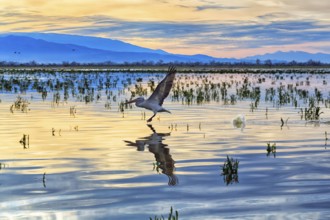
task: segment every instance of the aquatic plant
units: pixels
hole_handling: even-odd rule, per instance
[[[274,143],[271,145],[270,141],[269,143],[268,141],[266,150],[267,152],[267,157],[272,153],[275,159],[276,155],[276,143]]]
[[[8,166],[4,163],[1,163],[0,161],[0,170],[1,170],[7,167]]]
[[[55,106],[55,103],[58,107],[61,97],[61,96],[59,92],[57,92],[53,94],[53,98],[52,105]]]
[[[75,116],[77,111],[75,106],[70,106],[70,116],[76,117]]]
[[[327,131],[325,131],[325,140],[328,140],[327,133]]]
[[[124,113],[126,107],[126,110],[128,108],[128,104],[124,104],[128,102],[120,102],[118,105],[118,111],[122,113]]]
[[[283,118],[280,119],[281,123],[281,130],[282,128],[284,125],[284,123],[287,127],[288,125],[288,124],[289,116],[284,122]]]
[[[44,188],[46,188],[46,171],[43,175],[43,178],[42,179]]]
[[[20,111],[26,113],[27,113],[28,110],[31,110],[27,108],[30,103],[25,99],[24,99],[20,96],[18,96],[15,102],[14,101],[14,105],[13,103],[10,108],[10,112],[13,113],[16,109],[16,111]]]
[[[109,110],[111,110],[111,102],[107,101],[104,105],[105,108]]]
[[[309,108],[301,109],[301,113],[302,117],[303,118],[307,121],[312,120],[318,120],[320,119],[320,115],[324,113],[320,111],[322,110],[321,109],[318,105],[317,107],[315,106],[310,106]]]
[[[44,90],[41,92],[42,98],[42,99],[44,102],[47,97],[47,92],[48,91]]]
[[[325,131],[325,146],[327,146],[328,137],[327,136],[327,131]]]
[[[20,139],[19,143],[22,144],[24,149],[30,148],[29,147],[29,135],[23,134],[23,136],[21,140]]]
[[[177,76],[170,94],[173,102],[178,102],[184,105],[202,105],[214,102],[225,105],[236,105],[245,100],[251,112],[255,112],[259,107],[261,98],[278,108],[289,105],[301,109],[301,120],[319,120],[322,114],[321,107],[330,108],[330,99],[326,89],[328,78],[322,75],[308,75],[299,73],[327,73],[330,69],[311,69],[279,68],[269,69],[253,68],[249,69],[245,68],[201,68],[193,65],[186,67],[180,66],[180,72]],[[86,104],[94,102],[103,102],[105,109],[114,109],[118,104],[118,113],[124,117],[124,111],[132,106],[122,106],[120,102],[139,94],[144,95],[153,91],[157,82],[163,78],[164,66],[159,68],[149,67],[128,68],[121,66],[101,69],[89,67],[79,68],[51,68],[47,67],[12,69],[2,69],[0,76],[0,92],[18,94],[22,96],[28,92],[39,95],[36,99],[49,100],[54,108],[60,103],[64,105],[71,101],[82,102]],[[14,103],[10,108],[10,112],[21,111],[23,109],[16,109]],[[23,112],[27,112],[30,108],[26,105]],[[320,79],[315,87],[315,79]],[[112,74],[120,71],[121,74]],[[266,118],[269,112],[266,109]],[[223,73],[222,75],[212,73]]]
[[[171,206],[170,212],[167,218],[163,218],[165,217],[162,215],[160,217],[158,216],[154,216],[154,218],[150,217],[149,216],[149,220],[167,220],[165,219],[170,220],[178,220],[179,218],[179,214],[177,210],[175,212],[175,216],[173,212],[173,207]]]
[[[227,158],[222,167],[222,175],[224,176],[223,179],[227,186],[228,185],[234,183],[238,183],[238,171],[239,161],[236,159],[235,161],[232,157],[231,160],[227,154]]]
[[[155,86],[155,81],[151,79],[150,79],[148,83],[148,85],[150,88],[151,92],[154,92],[155,88],[156,84]]]

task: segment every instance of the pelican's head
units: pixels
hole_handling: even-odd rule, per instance
[[[144,102],[145,99],[143,97],[139,97],[135,99],[133,99],[125,103],[125,104],[136,103],[134,104],[138,105],[143,102]]]

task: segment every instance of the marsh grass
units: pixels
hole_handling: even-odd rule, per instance
[[[222,173],[223,179],[227,186],[228,185],[234,183],[238,183],[238,173],[239,161],[236,159],[235,161],[233,158],[229,158],[228,154],[223,166],[222,167]]]
[[[24,99],[20,96],[18,96],[15,102],[11,105],[10,110],[11,113],[14,113],[14,111],[18,111],[26,113],[30,110],[28,107],[30,103],[25,99]]]
[[[300,75],[302,69],[297,70],[289,69],[269,69],[265,72],[260,69],[250,69],[220,70],[225,75],[213,74],[212,68],[208,71],[196,73],[186,68],[179,68],[170,96],[173,102],[180,102],[184,105],[203,105],[212,102],[220,102],[224,105],[235,105],[239,102],[245,100],[250,101],[250,111],[255,113],[263,97],[266,102],[273,103],[274,107],[279,108],[290,104],[296,108],[301,107],[303,115],[302,119],[311,120],[317,120],[322,113],[318,108],[322,104],[329,109],[330,98],[319,88],[312,89],[314,73],[324,73],[325,70],[312,71],[306,68],[305,72],[311,72],[304,80]],[[119,112],[123,113],[126,109],[130,109],[133,105],[125,105],[124,99],[130,99],[136,96],[149,96],[163,77],[164,69],[151,69],[139,68],[135,69],[129,68],[126,72],[121,69],[121,74],[112,74],[116,69],[105,69],[101,71],[96,69],[56,69],[38,68],[36,69],[6,69],[2,71],[6,77],[0,75],[0,91],[18,94],[23,94],[29,91],[37,91],[44,102],[49,96],[52,108],[58,106],[60,102],[66,103],[73,100],[87,104],[94,102],[104,102],[104,108],[111,110],[111,104],[118,104]],[[29,103],[19,96],[10,109],[12,113],[17,110],[27,112]],[[322,86],[326,86],[328,83],[324,75],[317,75],[322,81]],[[272,85],[265,88],[262,85],[267,83]],[[300,106],[308,103],[308,107]]]
[[[320,119],[320,115],[324,113],[320,111],[322,110],[321,109],[320,107],[312,106],[303,110],[302,108],[301,111],[301,112],[303,116],[302,117],[307,121],[315,120],[319,120]]]
[[[154,218],[150,217],[149,216],[149,220],[178,220],[179,218],[179,214],[177,210],[176,210],[174,214],[173,209],[173,208],[171,205],[170,213],[169,213],[167,218],[166,219],[163,215],[159,216],[154,216]]]
[[[270,141],[269,143],[268,141],[266,150],[267,152],[267,157],[271,155],[269,154],[273,154],[274,158],[276,157],[276,143],[274,143],[271,145]]]

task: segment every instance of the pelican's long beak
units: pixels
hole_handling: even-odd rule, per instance
[[[137,99],[133,99],[133,100],[128,101],[124,104],[128,104],[136,102]]]

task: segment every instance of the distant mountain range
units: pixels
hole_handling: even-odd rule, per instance
[[[116,63],[133,62],[200,62],[206,63],[211,62],[228,62],[232,63],[239,62],[254,62],[258,59],[262,62],[269,59],[273,62],[289,62],[293,60],[300,62],[305,62],[309,60],[319,61],[326,63],[330,63],[330,54],[324,54],[320,53],[314,54],[299,51],[281,52],[281,51],[273,53],[247,57],[242,59],[226,58],[218,58],[200,54],[194,55],[171,54],[163,50],[155,50],[138,46],[120,41],[104,38],[62,34],[44,33],[10,33],[6,34],[0,34],[0,61],[10,61],[22,63],[33,61],[40,63],[51,63],[74,62],[86,63],[111,61]]]
[[[270,60],[274,62],[283,62],[281,61],[287,62],[294,61],[292,60],[299,62],[306,62],[310,60],[323,62],[324,63],[330,63],[330,54],[318,53],[313,54],[301,51],[292,51],[286,52],[278,51],[274,53],[267,53],[263,55],[250,56],[245,58],[247,60],[258,60],[256,59],[263,60]]]

